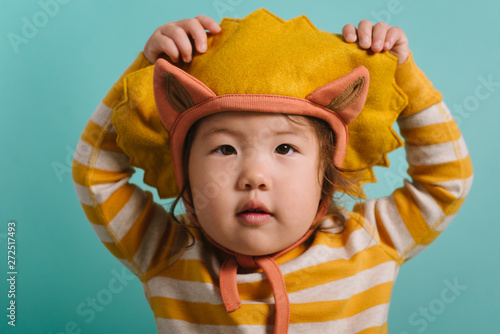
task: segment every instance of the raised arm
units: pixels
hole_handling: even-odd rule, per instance
[[[129,159],[116,144],[116,134],[111,121],[113,109],[123,97],[123,79],[127,74],[150,64],[141,53],[135,61],[113,87],[101,103],[97,107],[86,126],[78,143],[73,162],[73,178],[76,191],[84,211],[92,227],[101,241],[113,255],[141,279],[147,278],[149,272],[158,265],[152,261],[158,257],[158,246],[165,241],[162,235],[166,233],[170,225],[168,217],[164,209],[153,202],[151,193],[143,191],[136,186],[128,182],[134,171],[129,165]]]
[[[407,158],[410,167],[408,171],[411,181],[406,180],[403,187],[395,190],[391,196],[372,200],[355,207],[355,211],[359,212],[365,217],[365,226],[372,231],[374,236],[389,253],[401,264],[419,252],[433,241],[453,219],[468,193],[472,183],[472,165],[464,140],[449,110],[441,100],[441,94],[433,88],[432,84],[415,64],[409,51],[407,40],[402,31],[383,24],[372,25],[363,20],[357,30],[359,41],[370,41],[361,47],[370,48],[376,52],[381,51],[380,45],[385,45],[385,50],[392,51],[400,60],[396,75],[396,80],[398,84],[408,96],[409,104],[400,116],[398,122],[405,143]],[[347,25],[344,29],[344,36],[357,32]]]
[[[151,65],[161,53],[165,53],[174,60],[181,54],[184,59],[193,51],[186,46],[190,43],[188,35],[197,39],[197,48],[206,47],[206,38],[205,25],[212,20],[202,16],[202,23],[196,19],[188,19],[170,23],[159,28],[147,42],[144,50],[116,83],[96,109],[84,130],[78,143],[73,162],[73,176],[75,188],[84,211],[96,234],[109,251],[142,280],[147,279],[169,264],[186,244],[187,237],[183,229],[176,225],[162,207],[154,202],[150,192],[145,192],[134,184],[128,182],[134,171],[129,164],[129,158],[118,146],[116,142],[117,135],[112,123],[114,108],[118,106],[126,94],[124,80],[127,75]]]

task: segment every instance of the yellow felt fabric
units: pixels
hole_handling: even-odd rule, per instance
[[[409,99],[409,103],[400,116],[403,117],[409,116],[429,106],[437,103],[442,100],[442,94],[438,91],[434,89],[432,84],[423,72],[418,68],[413,60],[413,56],[411,53],[408,60],[397,68],[396,75],[396,82],[403,90]]]
[[[120,99],[123,95],[124,81],[127,75],[132,73],[136,70],[150,65],[149,61],[145,58],[142,52],[134,61],[129,67],[116,82],[108,93],[103,100],[103,103],[107,106],[111,108],[115,108]]]
[[[169,142],[169,135],[158,115],[153,94],[153,74],[154,66],[152,65],[129,74],[124,81],[124,98],[113,110],[113,123],[118,135],[117,143],[130,158],[130,165],[144,169],[144,183],[156,188],[160,197],[165,198],[175,197],[178,191],[173,171],[173,164]]]
[[[386,154],[401,146],[402,142],[392,128],[393,123],[408,104],[407,96],[396,82],[397,58],[385,52],[376,54],[359,48],[356,44],[344,43],[342,36],[318,30],[304,15],[286,22],[262,8],[242,19],[223,19],[221,23],[222,32],[208,37],[208,51],[204,54],[196,54],[191,63],[178,66],[200,80],[218,95],[236,93],[284,95],[303,98],[320,86],[336,80],[361,65],[367,67],[370,73],[370,86],[365,106],[362,112],[349,126],[349,143],[343,168],[354,170],[365,168],[361,182],[376,182],[371,165],[388,166]],[[160,198],[176,197],[178,191],[173,173],[171,156],[168,147],[168,133],[161,123],[155,107],[152,85],[153,65],[130,74],[124,80],[125,99],[114,110],[113,123],[118,134],[117,143],[131,158],[131,164],[145,170],[145,183],[157,188]],[[411,71],[415,69],[408,64],[408,69],[402,69],[400,76],[411,79]]]

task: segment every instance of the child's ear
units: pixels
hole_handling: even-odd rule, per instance
[[[216,94],[200,81],[167,61],[159,58],[155,65],[153,80],[154,80],[153,86],[156,105],[161,119],[169,131],[180,114],[193,106],[216,96]]]
[[[369,84],[369,72],[363,65],[335,81],[320,87],[306,97],[306,99],[323,106],[331,110],[341,116],[345,123],[348,124],[355,119],[362,109],[365,103]]]

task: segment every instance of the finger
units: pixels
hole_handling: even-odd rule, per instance
[[[390,38],[394,40],[393,45],[389,51],[392,54],[398,57],[398,65],[404,63],[407,59],[410,53],[410,50],[408,44],[408,40],[405,34],[399,27],[394,27],[389,30],[388,34],[395,36]]]
[[[168,37],[164,35],[162,31],[163,27],[159,27],[150,37],[147,42],[144,48],[144,54],[151,63],[155,63],[159,56],[163,53],[167,54],[174,62],[178,62],[179,53],[177,47],[173,41]]]
[[[193,35],[193,37],[197,51],[202,53],[207,51],[207,35],[205,29],[214,34],[221,31],[221,27],[216,22],[216,21],[211,18],[204,15],[198,15],[196,18],[201,26],[204,32],[197,31],[197,36]]]
[[[211,18],[204,15],[199,15],[195,18],[198,19],[202,26],[211,33],[217,33],[221,31],[221,28],[217,22]]]
[[[391,27],[388,31],[385,40],[384,49],[387,50],[391,50],[395,45],[398,40],[403,39],[403,43],[405,40],[407,44],[407,42],[406,37],[400,28],[396,27]]]
[[[372,35],[373,25],[370,21],[366,20],[362,20],[358,25],[358,35],[359,45],[363,48],[367,49],[371,47],[372,39]]]
[[[352,24],[348,24],[343,27],[342,32],[344,39],[347,42],[352,43],[356,42],[357,38],[356,29],[354,25]]]
[[[379,52],[383,50],[386,37],[388,31],[390,27],[384,22],[379,22],[374,26],[372,36],[372,44],[371,49],[375,52]]]
[[[198,19],[194,18],[195,19],[190,19],[183,21],[182,25],[187,34],[193,39],[195,46],[197,51],[201,53],[205,52],[207,48],[207,34],[202,24]]]
[[[192,58],[192,45],[190,40],[185,29],[180,26],[176,24],[177,25],[172,25],[166,26],[162,33],[173,41],[180,55],[184,62],[189,62]]]
[[[164,53],[175,63],[179,62],[179,58],[180,54],[176,44],[175,43],[171,38],[162,35],[158,40],[158,44],[156,53],[156,57],[157,57],[162,53]]]

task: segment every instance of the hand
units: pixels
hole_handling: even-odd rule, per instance
[[[408,40],[404,32],[399,27],[392,27],[383,22],[379,22],[374,25],[369,20],[363,20],[358,24],[358,29],[352,24],[348,24],[343,27],[342,33],[346,42],[351,43],[358,41],[359,46],[365,49],[370,49],[374,52],[381,52],[384,50],[394,55],[398,58],[398,65],[404,63],[410,54],[410,50],[408,44]]]
[[[180,56],[184,62],[191,62],[193,53],[193,46],[191,39],[193,40],[197,52],[204,53],[207,49],[207,30],[211,33],[220,33],[221,27],[212,19],[204,15],[200,15],[195,18],[189,19],[185,19],[168,23],[161,26],[151,35],[146,44],[143,52],[145,56],[151,63],[155,63],[159,56],[163,53],[167,54],[173,62],[178,63]]]

